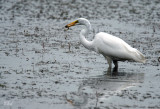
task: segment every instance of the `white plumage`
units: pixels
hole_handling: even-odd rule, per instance
[[[113,58],[113,60],[121,61],[126,60],[141,62],[145,63],[145,59],[142,53],[140,53],[137,49],[133,48],[121,39],[112,35],[102,32],[101,32],[97,34],[96,35],[96,36],[94,40],[93,41],[93,47],[94,45],[97,51],[95,52],[98,52],[104,55],[105,56],[107,56]]]
[[[79,19],[65,26],[67,28],[68,28],[77,24],[84,25],[85,25],[85,29],[82,29],[80,33],[80,38],[81,42],[86,48],[97,52],[98,53],[102,54],[107,60],[109,65],[108,72],[111,72],[112,64],[113,61],[114,65],[115,65],[114,72],[118,72],[118,62],[116,61],[126,61],[124,60],[139,62],[145,63],[146,60],[142,53],[136,49],[131,47],[131,46],[121,39],[112,35],[111,35],[107,33],[101,32],[97,34],[96,34],[95,38],[91,41],[86,40],[85,36],[87,36],[91,28],[90,22],[87,19],[83,18],[79,18]]]

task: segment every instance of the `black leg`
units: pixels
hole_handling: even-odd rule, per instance
[[[114,74],[118,74],[118,61],[113,60],[113,62],[115,66],[113,70],[113,72]]]

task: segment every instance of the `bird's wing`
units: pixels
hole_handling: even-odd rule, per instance
[[[133,60],[137,61],[138,59],[137,60],[133,58],[137,57],[135,58],[140,58],[140,57],[142,58],[143,56],[139,51],[133,48],[121,39],[112,35],[102,32],[101,32],[97,34],[95,38],[96,44],[96,46],[98,50],[101,54],[115,58],[129,60]]]

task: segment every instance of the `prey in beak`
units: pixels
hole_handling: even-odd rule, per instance
[[[73,26],[78,23],[78,20],[75,21],[70,23],[65,26],[65,28],[68,28],[69,30],[69,27]]]

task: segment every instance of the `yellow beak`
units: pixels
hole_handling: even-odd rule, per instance
[[[68,28],[75,25],[77,22],[78,24],[78,20],[75,21],[70,23],[65,26],[67,28]]]

